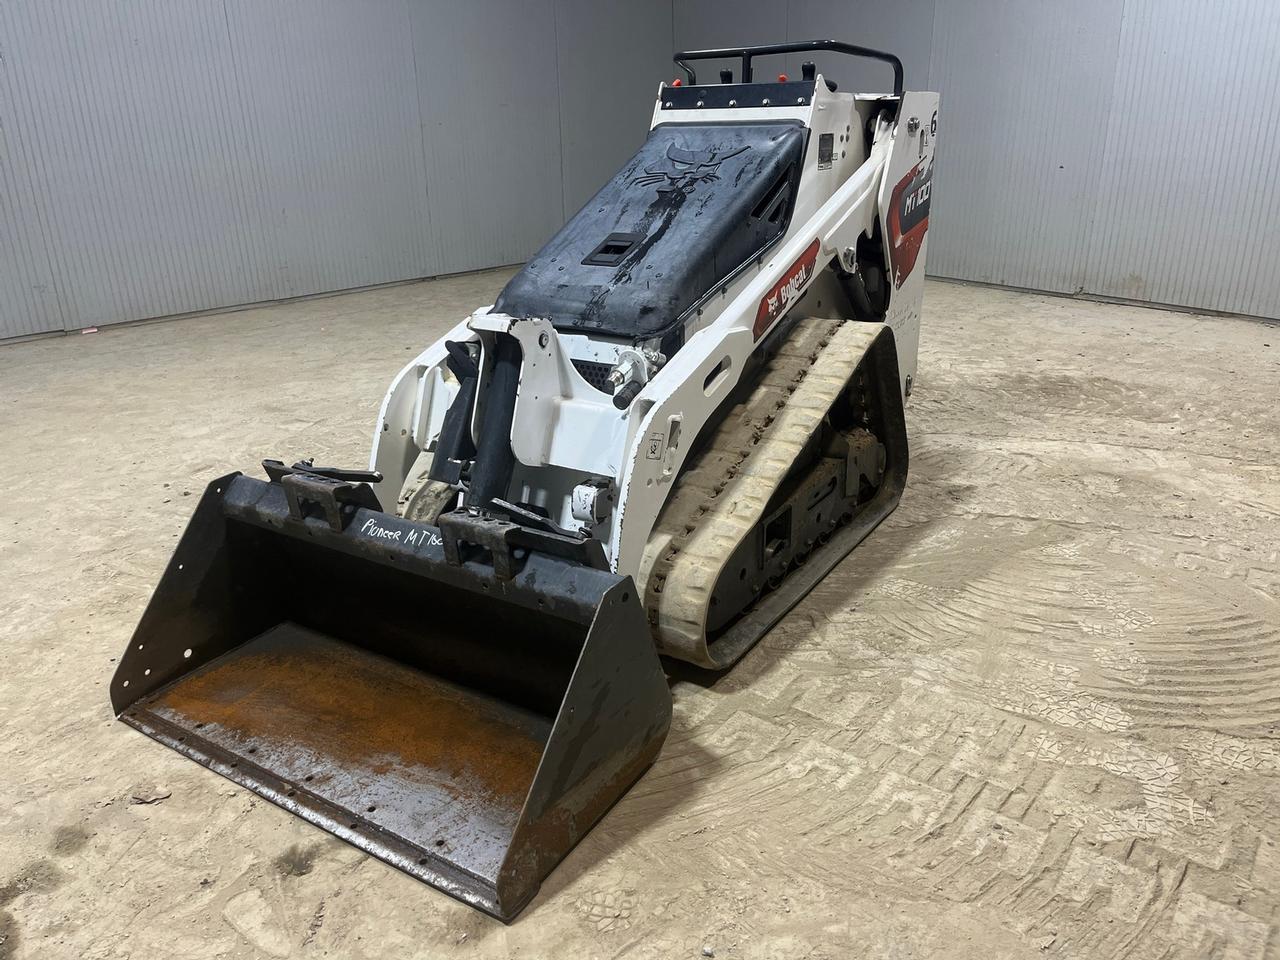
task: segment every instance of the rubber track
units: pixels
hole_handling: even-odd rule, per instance
[[[850,379],[870,340],[865,326],[838,320],[807,318],[799,322],[748,398],[730,411],[693,466],[679,477],[649,540],[640,565],[646,613],[661,653],[709,666],[705,625],[712,594],[728,559],[762,519],[770,499]]]

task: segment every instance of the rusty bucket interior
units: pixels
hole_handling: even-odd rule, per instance
[[[670,695],[630,579],[532,554],[511,580],[498,581],[483,562],[448,565],[432,529],[362,508],[339,530],[317,517],[291,518],[279,485],[232,475],[209,486],[131,641],[112,684],[112,701],[121,720],[393,865],[501,919],[510,920],[535,894],[542,879],[654,760],[670,724]],[[371,517],[380,529],[402,531],[392,542],[360,535]]]

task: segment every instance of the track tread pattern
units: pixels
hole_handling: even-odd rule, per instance
[[[640,570],[646,613],[661,652],[695,662],[707,662],[706,622],[713,591],[730,556],[762,519],[768,502],[851,377],[871,338],[864,326],[832,319],[806,318],[800,321],[772,360],[751,394],[728,413],[695,462],[678,478],[643,555]]]

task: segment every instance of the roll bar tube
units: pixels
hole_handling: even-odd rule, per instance
[[[697,84],[696,73],[687,61],[729,58],[740,58],[742,65],[742,82],[752,82],[752,61],[754,57],[769,55],[815,51],[825,51],[881,61],[890,64],[894,71],[894,95],[901,97],[904,90],[904,72],[901,60],[894,54],[828,39],[730,48],[719,48],[679,52],[674,55],[673,60],[685,74],[690,85]]]

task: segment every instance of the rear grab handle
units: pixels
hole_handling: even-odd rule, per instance
[[[814,51],[825,51],[881,61],[890,64],[894,71],[894,96],[901,97],[904,90],[904,70],[901,60],[896,56],[886,52],[833,40],[827,39],[731,48],[719,48],[679,52],[674,55],[673,60],[685,74],[690,85],[697,83],[696,74],[686,61],[733,58],[742,58],[742,82],[752,82],[752,59],[757,56]]]

